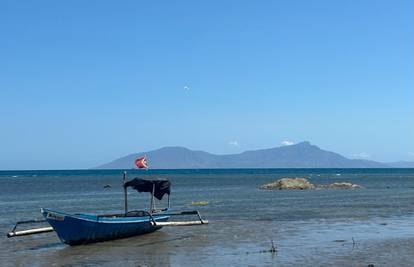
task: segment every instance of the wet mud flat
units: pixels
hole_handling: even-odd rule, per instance
[[[114,266],[114,264],[126,266],[243,266],[367,266],[371,263],[375,266],[414,266],[413,254],[414,250],[414,218],[381,219],[366,221],[342,222],[321,220],[288,222],[233,220],[217,221],[209,225],[198,227],[165,228],[155,233],[129,238],[73,247],[62,244],[52,233],[3,241],[1,246],[7,246],[10,253],[1,252],[2,266]],[[272,251],[272,240],[276,251]]]

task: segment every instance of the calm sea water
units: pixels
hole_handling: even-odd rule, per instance
[[[40,218],[40,207],[49,208],[70,212],[105,213],[123,211],[122,170],[36,171],[0,171],[0,232],[4,233],[0,241],[0,258],[3,266],[85,265],[92,266],[112,265],[139,266],[226,265],[261,265],[329,264],[332,258],[342,254],[355,245],[351,238],[357,239],[361,246],[368,245],[378,239],[401,238],[413,238],[414,198],[414,169],[224,169],[220,170],[151,170],[147,171],[129,170],[128,177],[168,177],[172,182],[171,206],[178,210],[198,209],[211,224],[204,226],[166,228],[149,235],[76,247],[64,246],[53,233],[10,239],[4,237],[17,220]],[[262,191],[257,186],[285,177],[304,177],[317,184],[345,181],[362,185],[364,189],[352,190]],[[130,209],[146,209],[149,204],[149,195],[129,190]],[[279,249],[277,254],[262,252],[270,248],[270,240],[274,240]],[[194,206],[192,201],[208,201],[208,205]],[[335,239],[346,240],[335,244]]]

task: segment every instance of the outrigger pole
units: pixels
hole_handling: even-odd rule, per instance
[[[36,220],[34,220],[20,221],[16,223],[11,232],[10,231],[7,235],[8,238],[19,236],[29,235],[34,234],[38,234],[42,233],[51,232],[55,230],[51,227],[46,227],[30,229],[18,231],[16,231],[17,226],[21,224],[36,223],[42,223],[47,221],[43,219],[41,220],[34,219]]]

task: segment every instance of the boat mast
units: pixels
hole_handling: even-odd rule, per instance
[[[150,210],[149,212],[152,213],[154,210],[154,199],[155,187],[155,183],[153,183],[153,185],[151,197]]]
[[[127,188],[125,187],[126,179],[126,171],[124,171],[123,174],[123,180],[124,196],[124,209],[126,215],[128,211],[127,196]]]

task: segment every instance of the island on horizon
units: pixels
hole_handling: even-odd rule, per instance
[[[93,168],[94,169],[125,169],[133,168],[135,159],[144,155],[149,159],[150,163],[151,169],[191,169],[224,168],[414,168],[414,162],[391,162],[387,163],[361,159],[349,159],[337,153],[321,149],[321,148],[306,141],[295,144],[266,149],[252,150],[236,154],[219,155],[197,150],[193,150],[180,146],[165,147],[155,150],[130,154]]]

